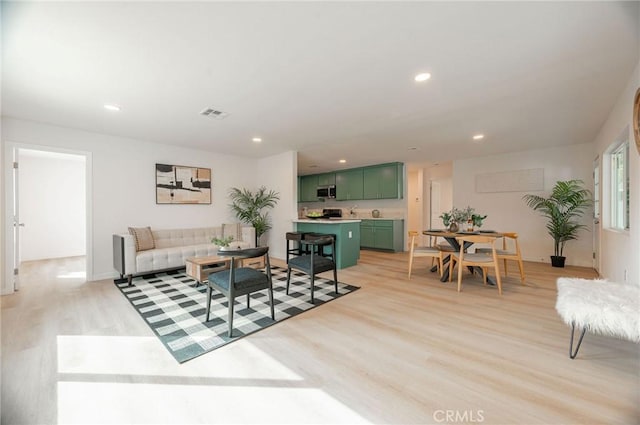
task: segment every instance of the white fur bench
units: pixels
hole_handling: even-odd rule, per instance
[[[596,279],[592,280],[576,278],[558,278],[557,283],[558,292],[556,306],[557,311],[565,323],[571,326],[571,338],[569,354],[572,359],[576,357],[586,331],[599,334],[617,337],[640,344],[640,286],[631,284],[625,284]],[[575,328],[583,330],[574,352],[573,344]]]

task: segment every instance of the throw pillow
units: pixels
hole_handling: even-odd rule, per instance
[[[242,232],[241,223],[232,223],[230,224],[222,224],[222,237],[225,238],[231,236],[235,242],[242,242]]]
[[[142,251],[156,248],[155,247],[155,242],[150,227],[139,228],[135,228],[129,227],[128,229],[130,234],[134,237],[136,245],[136,251]]]

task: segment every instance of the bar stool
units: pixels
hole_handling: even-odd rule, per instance
[[[292,255],[298,256],[303,255],[304,251],[300,242],[304,239],[308,232],[286,232],[286,259],[287,265],[289,262],[289,256]],[[293,244],[293,246],[290,245]]]
[[[304,244],[304,254],[310,254],[310,249],[314,249],[314,253],[324,257],[333,256],[333,252],[329,253],[324,253],[325,246],[332,248],[327,245],[320,245]],[[320,239],[330,238],[334,241],[333,248],[335,245],[336,239],[336,235],[332,234],[319,233],[315,232],[309,232],[304,235],[303,239],[308,241],[312,241]]]

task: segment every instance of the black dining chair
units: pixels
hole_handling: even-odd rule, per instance
[[[315,275],[321,273],[328,271],[333,270],[335,293],[338,294],[337,268],[335,258],[335,240],[333,235],[316,235],[310,238],[307,234],[307,238],[300,241],[303,247],[308,248],[309,254],[296,257],[290,259],[287,265],[287,273],[286,294],[289,295],[290,279],[292,269],[301,271],[310,276],[311,303],[314,303]],[[324,247],[331,247],[330,254],[324,251]]]
[[[275,320],[274,310],[272,280],[268,251],[269,247],[259,247],[239,250],[218,251],[218,256],[231,256],[231,264],[229,269],[212,273],[208,276],[207,293],[206,321],[209,321],[211,303],[212,289],[216,289],[224,295],[228,301],[228,336],[232,337],[234,307],[235,298],[243,295],[247,295],[247,308],[250,308],[250,294],[267,288],[272,320]],[[252,267],[243,267],[242,262],[247,259],[261,257],[264,256],[265,262],[265,271],[259,270]]]
[[[299,256],[304,254],[300,241],[303,240],[306,234],[305,232],[286,232],[286,262],[288,263],[291,255]]]

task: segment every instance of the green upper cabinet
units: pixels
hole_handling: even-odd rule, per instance
[[[359,200],[363,199],[363,169],[361,168],[335,172],[336,196],[336,200]]]
[[[318,175],[309,175],[307,176],[301,176],[299,180],[299,202],[313,202],[318,201],[317,195],[318,179]]]
[[[401,163],[392,163],[363,168],[363,199],[401,199],[403,196],[403,167]]]
[[[317,179],[317,185],[320,186],[324,186],[335,185],[336,183],[336,174],[334,173],[326,173],[322,174],[316,175]]]
[[[303,176],[299,177],[298,192],[298,202],[318,202],[317,191],[318,186],[336,185],[336,201],[346,201],[368,199],[401,199],[403,195],[403,164],[397,162],[366,167],[350,169],[327,173]]]

